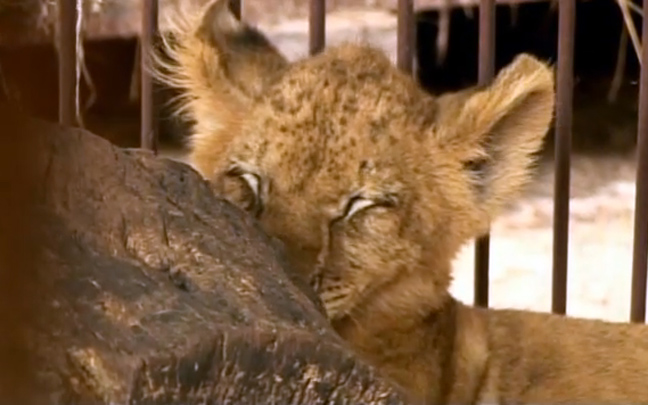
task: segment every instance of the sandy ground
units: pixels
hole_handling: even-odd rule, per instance
[[[621,321],[629,319],[635,184],[636,164],[633,153],[626,156],[573,156],[571,178],[569,264],[567,313],[571,315]],[[535,181],[527,189],[520,200],[494,222],[491,235],[490,286],[490,306],[500,308],[506,307],[547,311],[551,309],[553,194],[553,164],[548,160],[541,164]],[[327,16],[327,44],[334,44],[343,41],[368,41],[383,49],[395,60],[396,22],[394,14],[382,11],[357,9],[332,13]],[[303,19],[259,26],[291,60],[307,55],[308,22]],[[472,242],[465,246],[456,259],[452,293],[467,304],[473,301],[473,262],[474,248]],[[166,155],[182,159],[177,151]]]

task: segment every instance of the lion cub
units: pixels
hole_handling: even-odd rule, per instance
[[[183,91],[182,111],[195,123],[191,144],[191,161],[217,191],[256,217],[266,232],[284,242],[291,264],[314,283],[333,325],[359,355],[409,392],[413,401],[429,403],[520,402],[648,402],[648,326],[577,319],[527,311],[479,309],[464,305],[450,296],[451,261],[463,243],[485,232],[490,222],[524,185],[551,121],[554,105],[554,82],[552,69],[529,55],[521,55],[498,74],[492,85],[434,97],[422,90],[412,78],[398,71],[382,53],[367,46],[349,44],[330,48],[316,56],[290,64],[260,32],[235,18],[229,11],[227,0],[216,0],[198,14],[184,13],[173,28],[174,42],[164,49],[170,59],[160,61],[158,77]]]

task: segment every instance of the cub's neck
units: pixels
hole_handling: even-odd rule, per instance
[[[363,317],[349,317],[333,322],[335,328],[361,358],[376,367],[382,375],[404,388],[412,397],[413,403],[472,403],[477,397],[484,379],[488,355],[485,318],[481,310],[465,306],[446,293],[437,305],[430,309],[423,305],[424,310],[412,311],[407,318],[402,311],[396,311],[391,318],[384,313],[377,313],[375,317],[368,313]]]

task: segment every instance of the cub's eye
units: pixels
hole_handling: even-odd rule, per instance
[[[260,179],[257,175],[249,173],[245,173],[239,176],[246,182],[248,186],[252,191],[256,199],[258,199],[260,195],[261,190],[260,189]]]
[[[395,195],[387,194],[389,195],[379,196],[375,198],[368,198],[361,196],[354,196],[348,201],[341,219],[347,220],[349,219],[359,212],[369,208],[378,206],[385,207],[393,207],[397,204],[397,199]]]
[[[262,210],[261,189],[261,179],[259,175],[244,171],[238,167],[234,167],[226,173],[227,177],[234,181],[234,185],[230,183],[227,189],[228,194],[236,200],[246,210],[256,216],[260,214]]]
[[[357,213],[372,206],[376,205],[374,200],[364,198],[359,196],[355,196],[350,199],[345,208],[343,216],[342,214],[343,219],[348,219]]]

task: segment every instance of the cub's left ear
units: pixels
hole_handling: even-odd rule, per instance
[[[491,85],[481,89],[473,89],[443,96],[438,99],[438,139],[441,147],[461,159],[475,193],[475,201],[490,219],[512,200],[528,179],[535,154],[540,149],[553,117],[555,99],[553,70],[547,65],[527,53],[517,57],[497,75]]]

